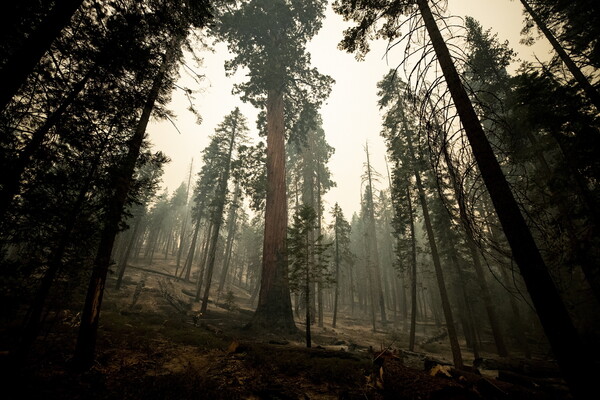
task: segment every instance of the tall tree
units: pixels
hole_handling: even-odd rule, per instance
[[[289,228],[288,245],[288,253],[290,264],[290,284],[293,291],[301,291],[305,300],[306,342],[306,346],[310,348],[312,344],[310,324],[311,326],[311,312],[310,299],[311,287],[318,282],[325,284],[331,279],[328,269],[328,261],[326,257],[326,251],[330,244],[322,244],[323,237],[321,236],[314,238],[313,233],[315,231],[317,223],[317,216],[315,211],[311,206],[302,205],[294,215],[294,224]]]
[[[102,232],[99,246],[92,273],[82,316],[75,355],[75,362],[81,369],[87,369],[93,363],[100,311],[112,249],[122,216],[123,209],[130,187],[135,166],[150,117],[159,94],[163,87],[165,78],[174,61],[181,39],[177,38],[173,42],[164,55],[161,66],[155,78],[147,97],[146,102],[136,129],[132,136],[127,154],[123,161],[122,167],[115,181],[115,191],[108,206],[105,226]]]
[[[321,223],[323,211],[322,206],[322,196],[335,184],[331,179],[331,174],[328,168],[327,164],[334,150],[326,141],[321,116],[311,107],[305,107],[301,111],[298,119],[291,130],[290,140],[293,144],[288,147],[288,182],[292,183],[291,193],[295,193],[295,207],[299,208],[301,204],[313,207],[317,213],[317,228],[313,235],[317,236],[321,235]],[[318,325],[323,327],[323,291],[317,281],[317,289],[312,291],[313,295],[311,303],[316,312],[312,313],[313,318],[318,317]],[[294,199],[289,199],[291,204]]]
[[[503,173],[458,74],[452,58],[427,0],[418,0],[407,2],[379,3],[348,1],[336,1],[336,10],[347,17],[356,19],[360,25],[349,30],[343,44],[348,50],[354,51],[357,47],[367,51],[368,33],[375,29],[376,16],[383,16],[388,22],[384,35],[393,40],[399,30],[389,28],[404,13],[412,13],[418,11],[429,37],[469,143],[515,259],[537,312],[565,378],[575,396],[583,398],[593,390],[591,372],[593,368],[589,359],[584,356],[585,352],[583,345],[566,308],[553,282],[549,272]]]
[[[244,137],[248,130],[245,117],[241,114],[240,109],[236,107],[215,130],[215,135],[212,140],[220,141],[221,153],[209,155],[219,159],[218,167],[220,170],[220,176],[215,189],[215,197],[211,205],[213,209],[210,216],[212,226],[207,263],[207,270],[204,295],[202,301],[201,312],[205,313],[207,309],[211,283],[214,268],[217,249],[217,244],[223,217],[223,213],[227,199],[228,187],[228,182],[230,178],[233,160],[233,155],[235,147]]]
[[[288,280],[285,242],[287,227],[287,206],[285,174],[285,127],[293,123],[294,110],[301,109],[299,103],[319,104],[328,96],[331,78],[319,74],[316,69],[309,67],[310,57],[304,47],[320,28],[326,0],[301,1],[295,0],[246,0],[236,2],[236,7],[223,12],[214,30],[217,37],[226,42],[235,57],[226,63],[227,70],[232,73],[242,66],[251,71],[247,82],[236,86],[237,93],[242,93],[242,99],[266,111],[267,155],[267,181],[262,279],[258,306],[252,322],[252,326],[288,331],[295,329],[292,313]]]
[[[400,101],[391,105],[393,111],[386,115],[385,129],[390,130],[392,141],[394,137],[394,132],[400,124],[402,127],[403,133],[406,137],[405,141],[408,152],[408,159],[413,170],[417,190],[422,212],[436,277],[445,321],[455,366],[460,369],[463,365],[462,356],[454,322],[454,318],[447,290],[444,274],[442,267],[437,243],[434,232],[424,186],[422,182],[422,160],[417,159],[415,149],[413,143],[417,143],[408,123],[407,117],[404,111],[404,103]],[[383,107],[390,104],[386,102],[389,100],[390,93],[382,94],[385,100],[380,103]],[[395,145],[401,144],[397,139]]]
[[[336,203],[333,208],[331,213],[333,221],[329,228],[333,230],[334,238],[334,254],[335,276],[334,274],[335,285],[332,326],[336,329],[338,311],[338,307],[340,287],[340,270],[343,265],[349,265],[353,260],[353,255],[350,249],[350,242],[351,226],[345,218],[341,207]]]
[[[592,85],[588,79],[559,42],[556,37],[539,14],[535,11],[529,1],[525,0],[519,0],[527,12],[543,34],[550,43],[562,62],[566,65],[568,70],[573,76],[590,101],[596,109],[596,112],[600,112],[600,94],[596,88]],[[585,21],[588,23],[591,21]],[[596,20],[598,21],[597,15]]]
[[[374,192],[373,185],[376,173],[373,169],[370,160],[370,156],[367,143],[365,149],[367,161],[365,165],[366,169],[364,180],[366,184],[365,199],[364,207],[366,222],[366,235],[365,239],[368,243],[369,252],[368,256],[369,260],[367,267],[370,272],[371,282],[371,288],[373,300],[377,302],[380,312],[382,324],[386,325],[387,321],[385,301],[382,286],[382,282],[381,269],[379,261],[379,253],[376,235],[376,229]]]

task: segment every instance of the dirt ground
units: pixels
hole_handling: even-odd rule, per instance
[[[167,270],[154,266],[163,275],[132,268],[127,271],[121,291],[114,290],[114,278],[109,279],[101,316],[96,363],[87,373],[76,373],[69,368],[77,331],[78,315],[75,311],[63,310],[54,319],[52,329],[37,341],[25,368],[14,368],[5,354],[2,358],[2,375],[6,380],[1,398],[14,399],[328,399],[569,399],[564,383],[549,369],[549,376],[526,377],[496,370],[502,362],[494,362],[492,357],[475,372],[456,371],[446,364],[450,353],[443,339],[420,347],[413,353],[407,351],[407,336],[400,327],[390,327],[373,333],[368,322],[342,314],[335,330],[327,317],[323,328],[313,326],[313,349],[305,349],[303,324],[298,321],[299,333],[283,336],[267,332],[257,333],[244,328],[252,315],[249,292],[232,286],[233,298],[227,299],[222,293],[213,299],[206,314],[199,315],[200,304],[192,301],[193,283],[169,280]]]

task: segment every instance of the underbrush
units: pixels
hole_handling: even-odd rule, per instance
[[[260,369],[272,374],[280,373],[289,376],[304,376],[314,383],[318,384],[326,382],[341,385],[362,385],[371,368],[372,363],[370,358],[361,358],[356,355],[341,351],[331,351],[318,349],[286,348],[281,348],[271,345],[250,344],[246,350],[247,355],[244,359],[250,368]]]

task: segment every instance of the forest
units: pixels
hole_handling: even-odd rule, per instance
[[[486,0],[518,12],[512,17],[519,49],[542,45],[547,57],[525,56],[494,30],[468,14],[475,1],[444,0],[19,0],[0,4],[0,350],[1,398],[14,399],[594,399],[600,362],[600,108],[600,3],[593,0]],[[186,137],[192,145],[168,146]],[[205,60],[217,59],[218,68],[206,67]],[[372,96],[359,94],[364,82]],[[360,64],[376,67],[357,73]],[[467,16],[454,14],[463,6]],[[377,121],[367,119],[371,108]]]

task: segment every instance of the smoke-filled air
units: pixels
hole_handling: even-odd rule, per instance
[[[592,0],[19,0],[0,5],[0,374],[2,399],[144,400],[155,399],[415,400],[466,399],[579,400],[595,398],[600,360],[600,39],[600,3]]]

